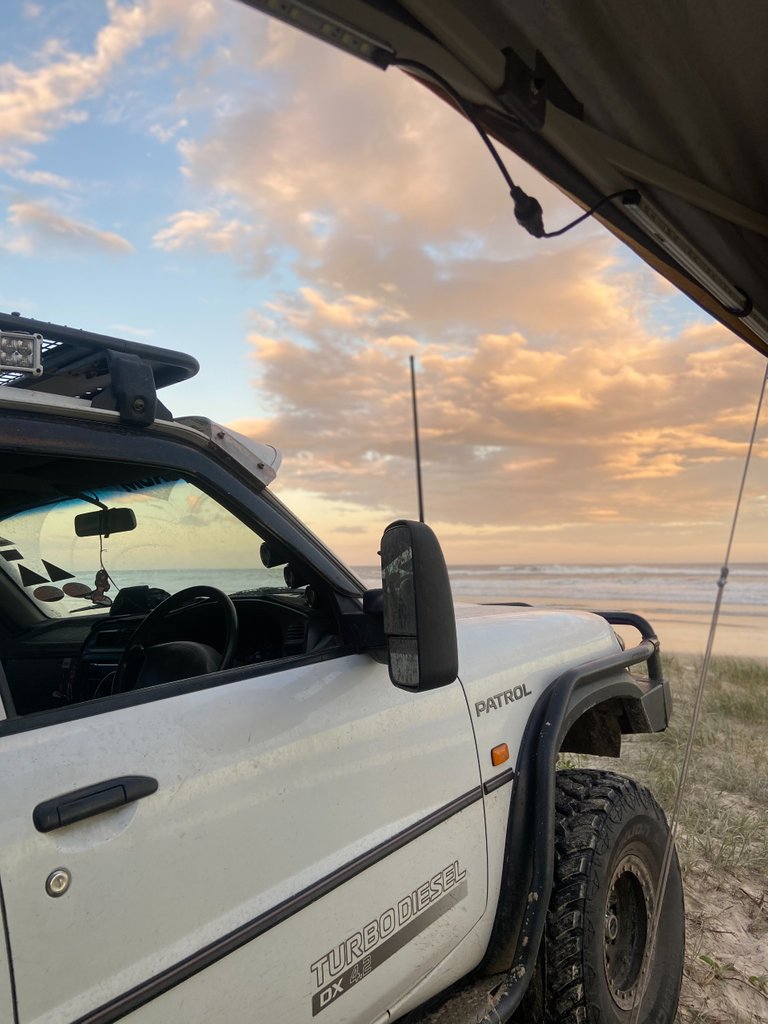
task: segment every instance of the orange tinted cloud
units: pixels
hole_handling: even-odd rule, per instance
[[[327,502],[358,508],[367,523],[372,509],[380,509],[378,521],[415,512],[410,398],[406,347],[419,357],[420,417],[428,514],[442,524],[463,524],[462,531],[447,529],[448,543],[467,556],[506,560],[521,543],[535,544],[536,557],[559,557],[560,536],[568,537],[570,557],[610,557],[623,537],[631,538],[636,559],[637,529],[647,530],[647,559],[675,549],[681,531],[716,538],[718,516],[725,516],[745,450],[745,430],[734,403],[752,403],[758,356],[714,326],[705,336],[705,343],[727,352],[718,381],[686,372],[693,346],[703,343],[699,333],[661,342],[652,332],[628,346],[622,365],[606,366],[605,353],[575,326],[557,353],[543,351],[520,334],[466,333],[454,345],[441,334],[435,341],[400,336],[390,348],[372,303],[349,329],[342,329],[333,308],[350,308],[343,294],[311,302],[311,336],[293,337],[290,310],[309,317],[305,295],[282,298],[285,334],[252,336],[259,392],[268,394],[275,411],[271,421],[233,426],[280,444],[286,459],[278,483],[313,494],[317,511]],[[375,536],[355,537],[353,551],[359,552],[363,538],[374,552]],[[565,300],[559,308],[565,322],[572,314]],[[583,301],[574,282],[570,282],[575,305]],[[621,532],[605,535],[604,525]],[[573,273],[587,272],[580,261]],[[334,529],[333,517],[322,530]]]
[[[290,272],[296,282],[254,310],[250,344],[259,426],[245,417],[233,425],[277,444],[286,457],[277,484],[342,552],[359,561],[374,561],[378,532],[388,518],[416,513],[407,355],[417,355],[427,515],[438,525],[453,560],[583,559],[646,558],[717,557],[738,478],[761,368],[758,356],[673,295],[669,287],[627,255],[593,223],[557,240],[532,240],[517,227],[506,189],[469,124],[403,75],[379,72],[276,24],[253,21],[247,54],[235,42],[226,59],[248,60],[276,75],[268,96],[247,97],[215,123],[208,137],[181,141],[179,151],[186,182],[205,204],[213,194],[254,231],[248,246],[290,253]],[[547,225],[557,228],[574,214],[569,203],[530,169],[508,156],[514,178],[542,201]],[[745,519],[755,553],[761,550],[765,514],[756,508]]]

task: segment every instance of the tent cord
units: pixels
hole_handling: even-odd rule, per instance
[[[675,800],[669,823],[669,830],[662,863],[656,900],[651,914],[650,937],[630,1015],[629,1024],[637,1024],[641,1006],[650,978],[649,968],[653,964],[659,922],[677,837],[682,800],[695,740],[722,601],[729,574],[729,563],[747,477],[756,438],[768,377],[768,362],[763,379],[737,497],[724,560],[720,572],[704,657],[702,664],[686,745],[675,795]]]

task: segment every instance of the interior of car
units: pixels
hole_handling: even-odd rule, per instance
[[[332,589],[275,538],[246,524],[198,483],[162,467],[53,454],[4,453],[0,475],[0,693],[7,717],[32,715],[137,690],[147,690],[247,666],[259,673],[341,645],[338,611]]]

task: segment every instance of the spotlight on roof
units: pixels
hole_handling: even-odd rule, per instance
[[[42,372],[42,335],[17,332],[8,332],[0,331],[0,371],[12,371],[24,373],[30,373],[34,376],[40,376]]]

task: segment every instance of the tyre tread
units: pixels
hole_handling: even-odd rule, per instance
[[[568,769],[557,772],[556,789],[555,866],[552,895],[547,920],[547,987],[551,995],[547,1011],[547,1024],[596,1024],[602,1017],[598,1008],[588,1004],[588,964],[584,954],[589,938],[585,930],[587,919],[585,911],[592,863],[596,855],[606,845],[605,826],[609,821],[618,821],[629,811],[642,812],[658,819],[667,827],[664,814],[649,791],[630,778],[601,770]]]

